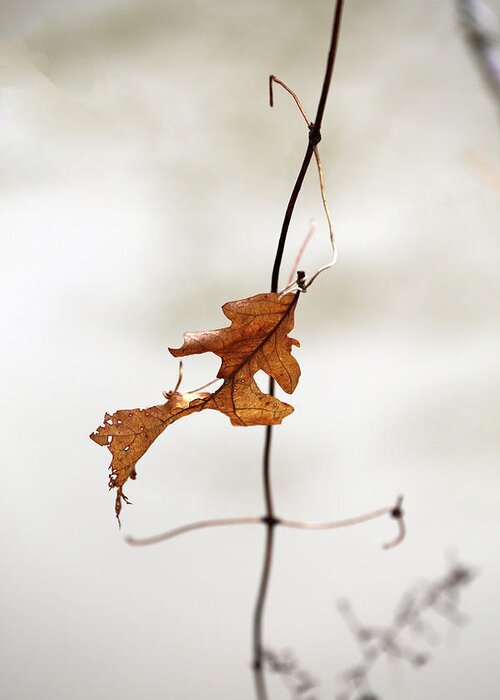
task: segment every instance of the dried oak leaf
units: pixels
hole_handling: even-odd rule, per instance
[[[300,375],[300,367],[290,351],[293,345],[299,346],[298,341],[287,336],[294,323],[293,316],[297,297],[293,294],[287,294],[281,298],[274,292],[224,304],[222,308],[224,315],[232,322],[230,327],[216,330],[184,334],[184,343],[180,349],[168,349],[177,358],[211,351],[223,359],[217,377],[224,380],[222,386],[207,399],[205,407],[220,411],[229,416],[233,425],[263,425],[278,424],[294,410],[291,406],[261,391],[253,378],[257,370],[262,370],[278,382],[282,389],[288,393],[294,392]]]
[[[171,395],[166,403],[145,409],[119,410],[112,415],[106,413],[104,417],[104,424],[96,429],[90,436],[97,444],[108,447],[112,454],[111,471],[108,484],[110,489],[116,488],[115,512],[118,522],[123,502],[129,502],[123,491],[123,487],[127,479],[136,479],[136,472],[135,467],[137,462],[166,427],[185,415],[201,410],[205,407],[202,401],[211,394],[205,393],[192,394],[175,392]]]
[[[117,489],[115,511],[118,519],[123,501],[128,502],[122,490],[125,482],[136,477],[136,464],[160,433],[169,425],[182,417],[207,408],[220,411],[229,417],[233,425],[265,425],[278,424],[294,410],[291,406],[260,390],[254,379],[255,372],[262,370],[275,380],[288,393],[293,393],[300,375],[299,365],[291,353],[291,347],[300,343],[288,336],[294,321],[293,316],[298,296],[289,293],[281,298],[275,293],[268,293],[225,304],[222,308],[231,325],[222,329],[185,334],[182,348],[169,350],[176,357],[213,352],[223,360],[217,376],[225,381],[214,393],[171,393],[166,403],[145,409],[120,410],[112,415],[106,413],[103,424],[90,437],[99,445],[107,446],[112,453],[111,472],[108,487]]]

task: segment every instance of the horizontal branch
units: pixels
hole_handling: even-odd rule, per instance
[[[299,521],[277,518],[273,519],[273,525],[297,529],[314,530],[338,529],[363,523],[387,515],[395,519],[398,523],[399,530],[395,539],[383,545],[384,550],[398,545],[404,539],[405,533],[402,506],[403,497],[399,496],[394,506],[381,508],[361,515],[346,519],[323,522],[315,522]],[[125,537],[126,542],[133,546],[145,546],[155,544],[172,539],[181,535],[195,530],[223,526],[259,524],[269,525],[269,517],[250,516],[246,517],[225,518],[196,521],[147,538],[136,538],[129,536]]]
[[[238,517],[234,518],[212,519],[193,522],[151,537],[140,539],[134,538],[130,536],[125,537],[125,541],[129,544],[135,546],[143,546],[155,544],[172,539],[188,532],[200,529],[222,526],[226,526],[252,524],[263,524],[263,517]]]
[[[296,521],[283,519],[279,521],[279,524],[285,527],[310,530],[321,530],[343,528],[369,521],[391,513],[392,509],[393,508],[385,507],[372,512],[346,519],[333,521],[319,522]]]
[[[388,515],[396,520],[398,524],[398,534],[394,539],[383,545],[384,549],[392,548],[398,545],[404,539],[406,532],[403,516],[402,505],[403,497],[399,496],[394,506],[381,508],[365,514],[341,520],[322,522],[309,522],[280,519],[279,524],[285,527],[309,530],[317,530],[336,529],[348,527],[370,521],[386,515]]]

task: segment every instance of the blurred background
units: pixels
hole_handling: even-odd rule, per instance
[[[263,428],[234,429],[222,415],[209,411],[172,425],[141,460],[118,531],[107,485],[108,453],[87,439],[106,411],[154,405],[176,383],[177,363],[166,348],[180,344],[183,331],[223,327],[222,303],[268,290],[282,215],[306,145],[306,130],[290,97],[277,89],[273,111],[268,106],[267,77],[272,71],[297,91],[310,114],[315,112],[326,58],[333,5],[329,0],[202,1],[186,0],[34,0],[29,3],[0,0],[0,182],[3,474],[1,494],[1,696],[14,700],[254,699],[250,664],[251,618],[262,561],[264,532],[258,527],[201,531],[153,548],[132,549],[122,535],[147,536],[195,519],[260,514]],[[499,232],[500,210],[498,110],[462,37],[453,1],[349,0],[346,7],[338,58],[320,147],[339,248],[338,266],[322,276],[300,302],[295,331],[303,377],[291,401],[296,410],[274,434],[273,479],[278,515],[314,521],[345,517],[393,503],[397,493],[405,494],[408,536],[400,548],[382,552],[380,545],[394,535],[395,524],[386,518],[348,530],[313,533],[279,529],[265,628],[266,644],[277,651],[289,647],[318,682],[317,698],[332,700],[340,688],[338,675],[359,658],[358,647],[336,611],[336,600],[348,597],[365,624],[388,625],[399,598],[414,583],[443,575],[449,557],[459,557],[481,574],[463,594],[469,624],[461,631],[438,621],[440,641],[425,669],[382,660],[373,671],[373,684],[382,699],[492,699],[500,683],[499,532]],[[309,273],[329,258],[328,237],[313,167],[293,219],[283,267],[283,282],[313,216],[319,227],[302,263]],[[199,355],[185,362],[185,390],[214,377],[218,359]],[[269,680],[270,700],[290,697],[280,678]]]

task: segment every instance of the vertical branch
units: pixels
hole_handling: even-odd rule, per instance
[[[291,194],[284,217],[272,272],[271,292],[278,292],[280,270],[287,236],[293,212],[316,146],[321,141],[321,127],[332,76],[338,44],[344,0],[337,0],[335,7],[329,50],[323,83],[315,120],[310,126],[308,143],[301,167]],[[254,634],[253,647],[254,651],[253,666],[257,674],[261,674],[263,657],[262,628],[263,615],[272,565],[274,537],[274,530],[279,521],[275,517],[273,501],[270,468],[270,456],[272,432],[272,426],[266,426],[263,462],[263,471],[264,493],[266,509],[266,538],[264,560],[260,584],[254,614]],[[274,397],[274,380],[270,379],[269,392]]]
[[[278,292],[279,275],[288,231],[295,205],[314,152],[314,147],[321,141],[321,127],[333,71],[339,38],[344,0],[337,0],[335,11],[328,57],[323,85],[315,119],[310,128],[308,144],[301,167],[289,200],[282,226],[272,273],[271,292]]]
[[[254,657],[253,666],[256,671],[261,670],[263,653],[262,642],[262,630],[263,612],[269,580],[271,570],[276,519],[275,520],[270,475],[270,456],[272,436],[272,425],[266,426],[263,459],[263,481],[266,512],[266,536],[264,561],[254,615],[254,631],[253,635],[254,645],[253,653]],[[269,384],[269,393],[274,396],[274,381],[271,377]]]

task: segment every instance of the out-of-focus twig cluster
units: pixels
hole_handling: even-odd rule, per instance
[[[427,649],[422,650],[422,643],[427,647],[439,644],[440,636],[432,623],[437,616],[456,626],[462,626],[468,621],[460,609],[460,597],[462,589],[474,579],[477,574],[468,566],[458,563],[452,565],[444,576],[427,583],[421,584],[404,594],[397,606],[391,624],[386,627],[372,627],[362,624],[357,618],[350,604],[344,600],[339,603],[338,608],[348,627],[359,646],[361,660],[341,674],[343,687],[337,695],[335,700],[380,700],[379,696],[374,693],[370,681],[370,674],[375,663],[383,657],[390,657],[405,661],[414,667],[422,667],[432,658]],[[409,635],[419,636],[420,642],[418,649]]]
[[[270,672],[278,674],[286,686],[290,694],[291,700],[318,700],[318,696],[314,694],[314,689],[317,688],[317,681],[313,678],[309,672],[301,668],[292,651],[288,649],[278,652],[267,649],[264,652],[264,659],[265,665]]]
[[[440,618],[457,627],[461,627],[468,621],[460,608],[461,591],[478,575],[471,567],[460,563],[453,563],[444,575],[429,582],[419,584],[405,593],[397,604],[391,624],[384,627],[366,626],[359,621],[348,601],[343,600],[338,605],[339,611],[358,645],[361,658],[359,662],[345,670],[341,675],[342,688],[334,700],[382,700],[371,686],[370,674],[377,661],[384,657],[405,661],[415,668],[424,666],[432,659],[427,647],[435,647],[442,639],[435,627],[436,618]],[[302,668],[292,651],[288,650],[277,652],[267,649],[264,653],[264,663],[266,670],[279,676],[289,691],[291,700],[318,700],[318,683],[309,672]],[[419,639],[418,649],[412,636]]]

